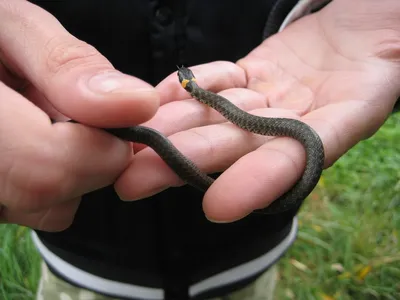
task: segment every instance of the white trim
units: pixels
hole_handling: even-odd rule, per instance
[[[152,288],[118,282],[99,277],[77,268],[57,256],[53,253],[41,242],[36,233],[32,230],[32,238],[38,250],[48,264],[52,266],[59,273],[78,285],[88,289],[118,297],[132,297],[132,296],[150,300],[164,300],[164,293],[163,289],[157,288]]]
[[[322,4],[330,2],[332,0],[299,0],[298,2],[287,16],[283,22],[280,27],[279,32],[281,31],[291,23],[310,13],[312,10]]]
[[[35,245],[45,261],[64,277],[82,287],[95,291],[118,297],[134,297],[142,299],[155,300],[160,300],[164,299],[164,293],[163,289],[146,287],[109,280],[89,273],[78,268],[65,261],[50,251],[40,240],[36,233],[32,230],[32,238]],[[291,231],[282,242],[265,254],[255,259],[220,273],[194,284],[189,287],[189,295],[194,296],[215,288],[221,287],[250,277],[262,271],[267,268],[280,258],[295,240],[298,226],[297,221],[297,216],[293,220]]]
[[[190,286],[189,291],[190,296],[195,296],[208,290],[230,284],[250,277],[262,271],[271,265],[282,256],[296,238],[298,224],[297,223],[297,217],[294,217],[291,230],[287,237],[279,244],[268,252],[261,256],[255,259],[240,265],[208,278]]]

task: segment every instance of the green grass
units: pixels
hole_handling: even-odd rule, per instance
[[[400,210],[400,114],[398,113],[391,117],[373,137],[360,143],[339,160],[336,164],[325,172],[318,186],[306,203],[299,216],[300,227],[297,241],[280,264],[281,278],[277,299],[326,299],[400,299],[400,248],[399,244]]]
[[[390,118],[377,134],[368,140],[361,142],[344,156],[331,168],[325,171],[319,185],[306,203],[299,216],[300,227],[297,241],[280,263],[280,277],[276,299],[322,300],[373,299],[400,299],[400,249],[399,245],[400,209],[400,112]],[[40,259],[33,247],[26,228],[10,225],[0,225],[0,300],[33,300],[39,273]]]
[[[29,300],[34,298],[40,273],[40,258],[30,238],[29,231],[27,228],[14,225],[0,225],[0,300]]]

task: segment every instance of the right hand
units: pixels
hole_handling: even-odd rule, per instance
[[[50,119],[61,120],[72,119],[93,127],[120,127],[136,125],[150,119],[155,113],[159,104],[159,96],[153,87],[138,79],[121,73],[114,69],[110,62],[91,46],[70,35],[52,15],[27,1],[17,0],[0,0],[0,171],[0,223],[14,223],[42,230],[53,231],[63,230],[70,225],[80,202],[81,195],[113,183],[129,164],[132,157],[131,145],[104,132],[84,125],[61,122],[52,125]]]

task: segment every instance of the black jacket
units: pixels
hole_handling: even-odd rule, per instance
[[[71,227],[61,233],[49,233],[36,231],[35,240],[44,258],[55,272],[73,284],[82,285],[102,293],[129,299],[181,299],[215,297],[242,287],[263,272],[280,257],[294,240],[296,229],[294,218],[296,210],[277,215],[251,215],[240,221],[229,224],[213,224],[205,219],[201,204],[203,194],[190,187],[171,188],[150,198],[135,202],[121,202],[111,186],[85,195]],[[77,0],[55,1],[32,1],[50,12],[75,36],[93,45],[112,62],[115,68],[138,77],[154,85],[176,70],[176,65],[192,65],[219,60],[235,61],[259,45],[264,35],[275,33],[286,16],[298,1],[294,0],[277,1],[273,0],[167,0],[163,1],[147,0]],[[107,286],[111,282],[118,285]]]

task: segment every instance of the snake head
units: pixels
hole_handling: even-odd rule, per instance
[[[190,69],[187,68],[182,66],[183,67],[178,67],[178,72],[177,74],[180,82],[183,88],[189,92],[191,92],[192,91],[195,84],[196,79],[193,73]]]
[[[182,84],[182,81],[186,80],[190,81],[194,79],[195,79],[195,77],[192,71],[189,69],[183,66],[182,67],[178,67],[178,74],[179,80]]]

